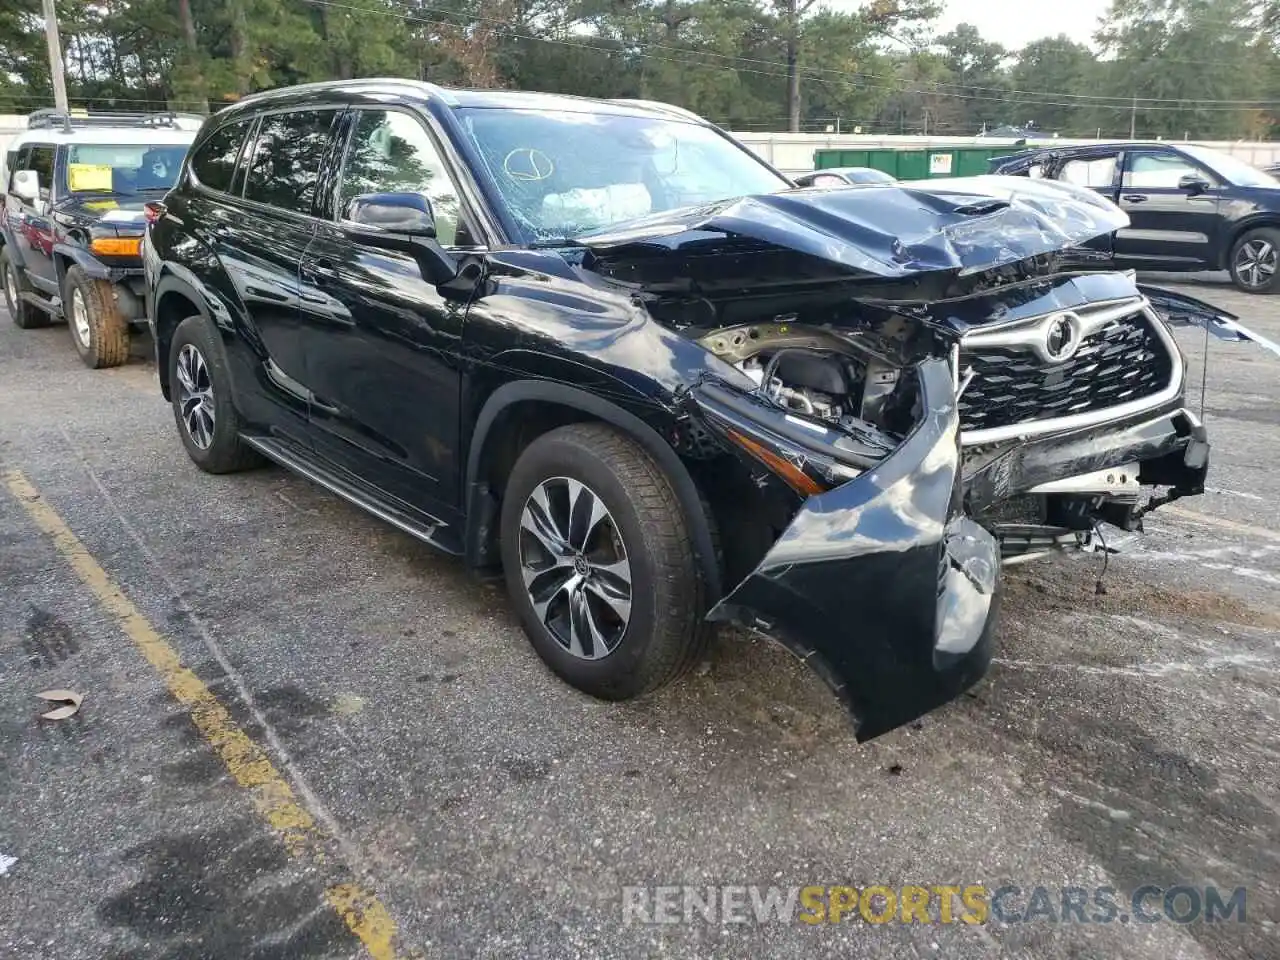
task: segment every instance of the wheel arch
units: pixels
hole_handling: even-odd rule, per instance
[[[1266,212],[1255,214],[1232,226],[1225,242],[1220,247],[1217,265],[1220,269],[1229,269],[1232,253],[1237,243],[1243,235],[1255,229],[1266,228],[1280,230],[1280,213]]]
[[[537,437],[555,428],[572,422],[597,421],[612,424],[645,449],[664,468],[689,522],[696,562],[706,585],[708,603],[715,604],[722,594],[722,580],[711,524],[700,492],[692,474],[670,444],[651,425],[633,413],[605,399],[572,386],[545,380],[516,380],[497,388],[486,400],[477,416],[467,457],[464,490],[466,511],[464,549],[467,564],[475,569],[491,566],[498,560],[498,521],[501,492],[493,490],[495,483],[504,481],[520,452]]]
[[[154,290],[151,317],[157,368],[162,394],[167,401],[171,399],[168,363],[169,350],[174,332],[179,324],[189,317],[199,315],[208,318],[209,314],[198,295],[180,279],[170,274],[162,278]]]

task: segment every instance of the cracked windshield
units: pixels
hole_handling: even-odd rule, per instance
[[[743,196],[787,190],[789,184],[741,147],[707,127],[679,121],[603,113],[550,112],[497,109],[460,109],[464,126],[511,214],[531,240],[567,239],[650,214]]]

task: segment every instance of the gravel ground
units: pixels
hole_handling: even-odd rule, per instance
[[[399,956],[550,957],[1267,957],[1280,955],[1280,780],[1277,776],[1280,667],[1280,360],[1251,345],[1211,342],[1205,412],[1214,446],[1210,493],[1151,515],[1145,535],[1111,560],[1105,595],[1094,592],[1100,560],[1087,555],[1012,569],[995,667],[975,691],[915,724],[860,747],[824,686],[777,646],[728,632],[693,676],[639,703],[605,705],[575,693],[540,666],[497,587],[469,580],[459,565],[278,468],[219,478],[199,474],[182,451],[142,341],[128,366],[94,373],[79,365],[64,327],[22,332],[0,316],[0,471],[22,470],[110,576],[328,823],[338,850],[328,865],[292,860],[180,705],[14,497],[0,487],[0,956],[20,958],[339,958],[364,954],[323,895],[341,867],[374,889],[398,926]],[[1062,886],[1117,888],[1125,922],[940,924],[796,923],[623,923],[624,886],[853,885],[1016,885],[1006,916],[1025,910],[1037,885],[1060,907]],[[1141,885],[1247,888],[1246,922],[1136,923],[1125,898]],[[1194,295],[1210,298],[1280,340],[1280,300],[1247,297],[1217,283],[1175,279]],[[69,686],[87,695],[80,714],[60,724],[38,721],[37,690]],[[1197,386],[1205,352],[1199,331],[1179,331]]]

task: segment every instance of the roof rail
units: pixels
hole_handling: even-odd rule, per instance
[[[170,111],[151,113],[130,112],[96,113],[91,114],[79,111],[66,111],[53,108],[33,110],[27,117],[28,129],[61,127],[64,132],[71,133],[75,127],[108,126],[167,127],[177,127],[180,114]]]

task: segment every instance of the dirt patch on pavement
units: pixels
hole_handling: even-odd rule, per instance
[[[1211,591],[1188,590],[1175,592],[1135,578],[1131,569],[1122,576],[1108,576],[1104,581],[1104,593],[1098,594],[1096,585],[1101,566],[1078,561],[1034,564],[1008,571],[1005,576],[1006,601],[1038,611],[1132,615],[1141,611],[1157,617],[1162,615],[1280,630],[1280,612],[1258,610],[1231,596]]]

